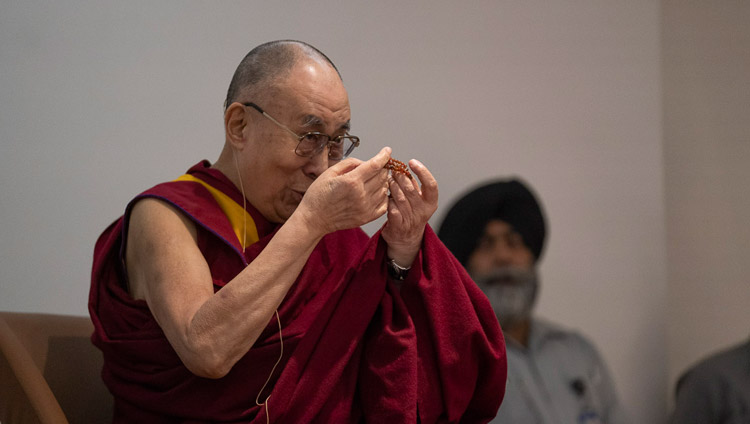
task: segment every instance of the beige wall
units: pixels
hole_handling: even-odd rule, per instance
[[[669,294],[668,351],[670,402],[675,380],[688,366],[709,354],[750,337],[750,180],[750,3],[744,1],[700,2],[663,1],[664,138]]]
[[[740,220],[748,216],[748,126],[748,38],[746,2],[722,2],[719,11],[706,6],[715,2],[599,1],[452,1],[308,2],[98,1],[28,2],[1,2],[0,11],[0,260],[0,309],[85,314],[92,246],[97,236],[133,195],[157,182],[177,176],[200,159],[216,160],[221,143],[221,104],[232,71],[251,46],[274,38],[298,38],[311,42],[331,56],[341,70],[351,97],[354,132],[364,139],[359,157],[371,156],[381,145],[391,145],[397,159],[419,158],[433,170],[441,186],[440,208],[433,221],[437,225],[447,205],[469,186],[489,177],[519,175],[531,183],[542,197],[550,222],[549,242],[542,265],[543,288],[538,313],[589,335],[607,360],[634,423],[660,423],[666,417],[668,393],[675,373],[704,353],[748,334],[747,289],[748,229]]]

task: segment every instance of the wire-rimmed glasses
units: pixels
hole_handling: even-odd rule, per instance
[[[328,135],[320,132],[308,132],[300,135],[275,119],[257,105],[251,102],[243,103],[244,106],[253,108],[278,126],[294,136],[298,141],[295,151],[296,154],[303,157],[314,157],[328,147],[328,161],[339,161],[349,156],[354,149],[359,146],[360,142],[359,137],[347,134],[334,137]]]

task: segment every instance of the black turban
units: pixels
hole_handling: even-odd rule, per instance
[[[438,231],[438,236],[464,266],[475,248],[489,221],[495,219],[504,221],[520,234],[525,244],[532,252],[537,261],[543,252],[545,236],[545,221],[542,210],[533,193],[520,180],[510,179],[490,183],[479,186],[455,202],[446,215]]]

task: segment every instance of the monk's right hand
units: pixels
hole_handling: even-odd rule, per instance
[[[388,171],[383,168],[390,157],[391,151],[390,147],[384,147],[380,152],[367,161],[351,158],[342,161],[323,172],[309,187],[295,213],[300,213],[311,227],[319,230],[324,235],[337,230],[359,227],[380,217],[387,211],[388,201]]]

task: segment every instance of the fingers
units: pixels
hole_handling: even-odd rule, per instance
[[[387,147],[382,148],[380,152],[370,160],[375,162],[373,162],[374,167],[375,165],[378,169],[382,169],[390,158],[392,150],[390,147],[386,146]]]
[[[387,197],[389,188],[388,181],[388,172],[384,168],[385,163],[388,161],[391,151],[390,147],[384,147],[379,153],[370,159],[362,163],[354,170],[350,174],[351,177],[362,182],[366,193],[370,196],[374,196],[383,199],[387,202]]]
[[[426,203],[433,205],[437,205],[438,199],[438,188],[437,181],[425,165],[415,159],[409,160],[409,165],[411,169],[417,176],[421,184],[421,191],[422,197]]]
[[[413,180],[399,173],[393,173],[388,177],[391,199],[401,208],[407,205],[416,205],[421,201],[419,198],[419,190],[413,181]]]
[[[389,158],[391,153],[391,147],[383,147],[379,153],[357,167],[358,168],[352,172],[357,174],[353,175],[366,181],[380,174]]]
[[[412,159],[409,163],[410,168],[418,178],[410,178],[399,173],[391,173],[389,180],[392,197],[400,200],[402,197],[412,203],[421,202],[432,205],[436,205],[438,196],[437,182],[428,169],[418,160]]]
[[[364,162],[359,159],[353,158],[348,158],[328,168],[328,172],[332,172],[336,175],[342,175],[352,171],[358,167]]]
[[[404,264],[410,264],[416,256],[423,238],[425,226],[437,207],[437,182],[427,168],[419,161],[412,159],[409,163],[409,167],[417,178],[411,178],[398,172],[391,172],[389,179],[391,195],[388,206],[388,219],[381,234],[388,245],[388,253],[390,257]]]

